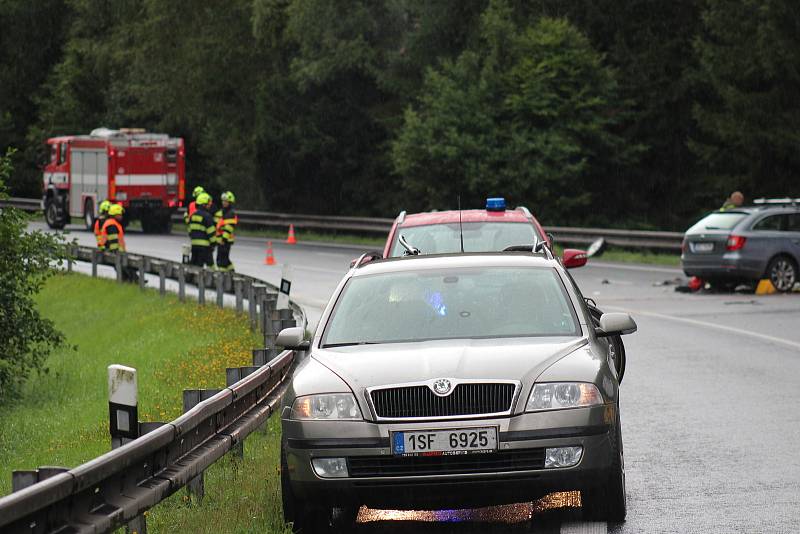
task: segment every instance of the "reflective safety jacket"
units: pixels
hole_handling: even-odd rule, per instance
[[[198,207],[189,219],[189,235],[192,246],[200,246],[209,247],[216,242],[216,228],[212,216],[202,207]]]
[[[223,216],[223,210],[220,208],[214,212],[213,217],[215,227],[218,226],[219,222],[222,220]]]
[[[184,220],[188,228],[190,217],[194,214],[197,209],[196,201],[192,201],[187,207],[187,211],[184,215]]]
[[[121,223],[112,217],[108,217],[104,222],[101,231],[101,241],[105,251],[125,251],[124,230]]]
[[[93,230],[96,238],[97,246],[99,250],[105,250],[105,244],[103,243],[101,238],[103,225],[107,219],[106,217],[99,217],[94,221]]]
[[[216,224],[217,232],[217,241],[219,245],[228,244],[233,244],[235,240],[235,227],[238,223],[238,217],[235,213],[232,207],[230,207],[223,209],[220,219]]]

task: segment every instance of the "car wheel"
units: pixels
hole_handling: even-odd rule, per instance
[[[617,420],[616,431],[610,435],[612,462],[605,485],[586,489],[581,492],[581,497],[583,512],[586,519],[613,522],[624,522],[626,515],[626,491],[623,448],[619,412],[617,405]]]
[[[93,231],[94,222],[93,205],[93,201],[90,199],[86,199],[84,207],[84,216],[85,226],[88,231]]]
[[[777,256],[770,261],[767,270],[767,275],[775,288],[781,292],[788,292],[792,290],[798,279],[798,268],[796,263],[788,256]]]
[[[65,225],[65,221],[59,216],[59,212],[57,202],[54,197],[51,197],[46,200],[44,208],[45,221],[51,229],[63,229]]]

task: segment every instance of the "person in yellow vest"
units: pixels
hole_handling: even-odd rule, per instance
[[[228,191],[221,195],[221,199],[222,207],[220,219],[216,224],[217,232],[217,254],[216,263],[218,271],[234,271],[234,266],[230,260],[230,251],[235,239],[235,228],[238,223],[238,216],[234,213],[233,205],[235,202],[235,197],[232,192]]]
[[[108,210],[108,216],[103,225],[101,231],[101,243],[105,250],[111,252],[120,251],[125,252],[124,229],[122,223],[124,210],[121,204],[112,204]]]
[[[196,200],[200,194],[205,193],[204,187],[200,186],[196,186],[193,190],[192,194],[193,200],[187,207],[186,213],[184,215],[184,220],[188,228],[189,222],[189,218],[193,215],[197,208],[197,204]]]
[[[216,240],[216,227],[209,211],[211,204],[211,197],[206,193],[201,193],[196,200],[197,206],[196,210],[189,219],[189,232],[191,243],[191,259],[190,264],[198,266],[206,266],[213,267],[214,263],[212,252],[212,247]]]
[[[744,195],[739,191],[734,191],[730,196],[725,202],[719,211],[726,211],[740,207],[741,207],[744,201]]]
[[[94,220],[93,231],[95,235],[98,248],[101,251],[105,249],[105,245],[101,239],[102,228],[107,218],[108,212],[111,205],[111,202],[107,200],[103,200],[100,204],[98,210],[98,218]]]

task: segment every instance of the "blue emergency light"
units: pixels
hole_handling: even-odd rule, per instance
[[[486,203],[486,211],[505,211],[506,207],[506,203],[504,197],[495,197],[493,198],[487,198]]]

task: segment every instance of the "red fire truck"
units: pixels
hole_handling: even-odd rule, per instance
[[[44,166],[42,206],[47,224],[52,228],[61,229],[75,217],[82,217],[87,229],[91,229],[100,202],[106,199],[123,204],[125,210],[125,223],[135,219],[140,220],[144,231],[148,233],[170,232],[171,226],[171,215],[182,204],[185,194],[184,139],[170,137],[166,134],[148,133],[141,129],[127,129],[113,130],[98,127],[88,135],[54,137],[47,140],[50,150],[50,161]]]

